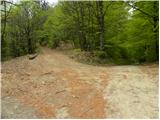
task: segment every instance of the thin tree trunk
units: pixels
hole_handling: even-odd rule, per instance
[[[156,59],[159,60],[159,30],[157,26],[158,26],[158,23],[159,21],[157,16],[156,15],[153,19],[154,23],[153,25],[154,27],[154,31],[153,29],[154,33],[154,38],[156,41],[155,40],[156,52]],[[157,7],[158,2],[156,1],[154,1],[153,5],[154,3],[155,14],[158,10],[158,5]]]
[[[84,31],[84,18],[85,14],[84,16],[84,10],[82,2],[80,4],[80,9],[81,23],[81,32],[82,46],[82,50],[86,50],[86,37]]]
[[[98,10],[97,19],[99,26],[99,36],[100,50],[103,50],[104,46],[104,12],[103,7],[104,9],[103,2],[104,1],[97,1],[97,8]]]
[[[4,7],[4,24],[1,38],[2,40],[2,46],[4,43],[5,36],[6,24],[7,20],[6,7],[6,1],[3,1]]]

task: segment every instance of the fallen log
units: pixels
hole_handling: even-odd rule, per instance
[[[33,55],[29,55],[29,60],[31,60],[35,59],[38,55],[39,54],[35,54]]]
[[[58,91],[54,94],[58,94],[62,92],[65,92],[67,90],[60,90],[62,91]]]

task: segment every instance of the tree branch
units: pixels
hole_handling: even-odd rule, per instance
[[[113,2],[114,1],[110,1],[110,4],[106,6],[106,8],[103,14],[104,17],[106,13],[106,12],[110,5],[111,6]]]
[[[9,1],[3,0],[1,1],[1,5],[5,2],[16,6],[20,6],[17,4],[15,4]]]
[[[154,17],[156,16],[153,16],[142,10],[137,7],[138,6],[132,5],[128,2],[126,2],[128,5],[134,9],[139,11],[149,17],[155,18]]]

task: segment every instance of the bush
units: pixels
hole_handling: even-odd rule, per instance
[[[105,47],[105,51],[106,51],[108,56],[111,58],[114,63],[119,64],[138,64],[146,61],[146,57],[145,50],[146,52],[145,42],[143,41],[139,41],[141,42],[133,42],[128,43],[128,42],[121,44],[117,45],[113,44],[106,45]]]
[[[122,55],[125,60],[126,58],[128,62],[131,63],[138,64],[144,62],[146,62],[147,61],[146,56],[146,50],[147,52],[146,43],[143,41],[139,41],[141,42],[129,43],[125,43],[120,45],[122,49]]]
[[[103,59],[107,58],[107,55],[105,51],[94,51],[93,53],[95,57],[97,57]]]
[[[154,41],[152,42],[147,44],[147,48],[145,52],[145,58],[147,62],[152,62],[156,61],[157,58],[155,57],[157,57],[156,52],[156,47]]]
[[[106,53],[108,57],[109,59],[110,57],[110,61],[114,62],[112,63],[121,64],[126,64],[126,59],[123,58],[124,54],[122,54],[122,48],[120,46],[113,44],[108,44],[110,45],[105,45],[105,49],[104,50]]]

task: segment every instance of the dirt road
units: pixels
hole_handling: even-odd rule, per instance
[[[60,52],[53,50],[45,48],[40,55],[33,60],[29,60],[27,56],[20,57],[6,62],[2,63],[2,118],[158,118],[158,65],[154,64],[145,66],[119,66],[101,67],[88,65],[76,62]]]

